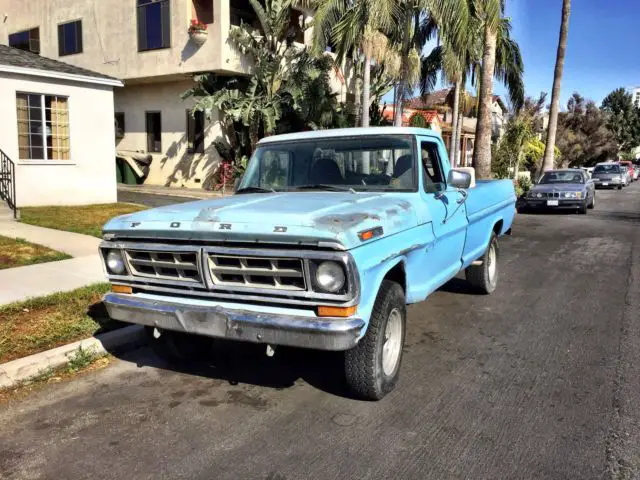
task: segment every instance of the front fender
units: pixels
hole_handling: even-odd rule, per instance
[[[421,263],[420,259],[423,252],[434,239],[431,224],[427,223],[392,236],[368,243],[350,251],[357,266],[361,288],[361,295],[357,315],[365,321],[367,326],[382,282],[387,274],[398,264],[402,264],[405,275],[406,299],[407,303],[413,303],[415,295],[412,291],[419,286],[419,282],[414,280],[415,272],[419,271]],[[362,332],[363,336],[366,328]]]

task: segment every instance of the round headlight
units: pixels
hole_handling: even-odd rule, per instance
[[[106,261],[108,270],[112,273],[120,275],[125,273],[126,269],[124,263],[121,253],[117,250],[110,250],[107,255]]]
[[[341,265],[333,261],[323,261],[318,267],[316,271],[316,282],[320,288],[328,292],[334,293],[339,291],[345,285],[345,274]]]
[[[538,193],[536,194],[537,198],[542,198],[542,194],[540,193]]]

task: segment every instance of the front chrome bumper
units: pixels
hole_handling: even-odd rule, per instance
[[[175,331],[218,338],[276,345],[284,345],[325,350],[346,350],[355,346],[365,325],[361,318],[323,318],[299,316],[286,316],[282,314],[267,313],[223,307],[218,305],[210,306],[191,305],[175,302],[136,297],[135,295],[109,293],[104,296],[104,302],[110,316],[117,320]]]

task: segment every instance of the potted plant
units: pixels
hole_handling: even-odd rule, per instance
[[[207,25],[197,20],[193,19],[190,26],[188,30],[189,35],[191,39],[197,46],[201,46],[206,42],[207,36]]]

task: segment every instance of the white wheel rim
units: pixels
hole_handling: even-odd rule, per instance
[[[493,285],[495,278],[497,270],[497,257],[495,245],[494,243],[491,243],[488,254],[487,263],[488,272],[489,278],[490,283]]]
[[[395,307],[390,313],[386,324],[383,347],[382,360],[383,371],[386,376],[389,376],[393,374],[398,364],[402,347],[401,343],[402,337],[402,319],[400,311]]]

